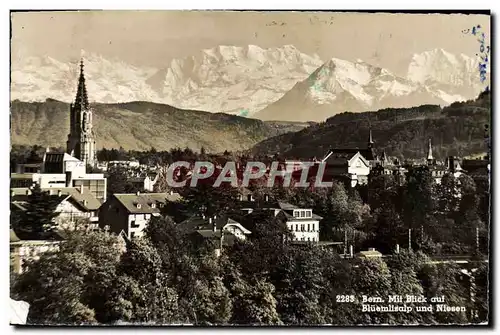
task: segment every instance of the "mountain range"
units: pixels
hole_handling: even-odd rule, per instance
[[[440,49],[415,54],[408,66],[408,72],[402,76],[360,60],[352,61],[333,58],[325,62],[316,55],[306,55],[290,45],[267,49],[252,45],[242,47],[232,46],[218,46],[181,59],[165,60],[165,68],[139,67],[128,64],[116,59],[106,59],[99,55],[89,54],[85,56],[85,70],[90,101],[102,103],[121,103],[135,101],[144,101],[167,104],[182,109],[208,111],[214,113],[221,112],[259,118],[265,120],[304,121],[322,121],[328,117],[344,111],[358,112],[391,107],[407,107],[425,104],[447,105],[452,102],[471,99],[487,86],[479,81],[478,60],[463,54],[454,55]],[[69,102],[74,98],[79,68],[76,63],[65,63],[49,57],[27,57],[13,60],[11,71],[11,100],[43,102],[48,98]]]

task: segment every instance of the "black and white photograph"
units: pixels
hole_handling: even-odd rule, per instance
[[[15,327],[82,326],[172,327],[301,326],[343,327],[362,326],[491,326],[491,131],[492,17],[490,11],[330,11],[298,10],[10,10],[10,311],[10,325]]]

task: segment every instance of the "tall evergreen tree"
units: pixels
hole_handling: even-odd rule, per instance
[[[26,210],[21,212],[16,222],[12,222],[15,233],[22,239],[41,239],[48,238],[53,231],[57,228],[57,224],[54,220],[61,214],[55,210],[61,202],[62,198],[56,195],[51,195],[47,192],[41,190],[40,186],[37,184],[32,189],[25,206]]]

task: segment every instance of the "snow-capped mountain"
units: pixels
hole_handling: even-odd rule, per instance
[[[426,104],[448,104],[458,100],[472,99],[488,85],[480,82],[477,59],[462,54],[454,55],[440,49],[413,55],[406,78],[396,76],[389,70],[374,66],[360,60],[352,61],[333,58],[325,63],[317,56],[306,55],[290,45],[277,48],[265,49],[252,45],[242,47],[223,46],[207,49],[189,57],[168,61],[166,66],[160,69],[136,67],[116,59],[107,59],[95,54],[85,55],[85,69],[89,98],[94,102],[114,103],[140,100],[168,104],[180,108],[240,114],[275,120],[322,120],[339,112],[375,110],[387,107],[405,107]],[[11,100],[42,101],[49,98],[70,102],[74,99],[79,69],[77,61],[65,63],[49,57],[28,57],[12,60],[11,81]]]
[[[181,108],[208,110],[214,112],[236,112],[245,111],[250,114],[262,109],[279,98],[293,87],[295,83],[308,77],[323,62],[317,57],[312,57],[302,53],[292,46],[288,45],[280,48],[264,49],[254,45],[244,47],[222,46],[205,50],[196,55],[182,59],[174,59],[168,68],[160,70],[148,80],[149,85],[168,103]]]
[[[427,86],[426,81],[420,82],[399,77],[385,69],[373,66],[360,60],[354,62],[333,58],[311,74],[309,78],[299,83],[280,99],[255,115],[255,116],[264,120],[319,121],[338,113],[347,111],[356,112],[392,107],[408,107],[425,104],[448,104],[454,101],[467,99],[463,96],[455,94],[453,90],[449,93]]]
[[[250,115],[278,99],[299,81],[304,79],[323,63],[317,55],[313,57],[302,53],[293,46],[287,45],[279,48],[263,49],[257,46],[251,45],[245,47],[221,46],[201,51],[196,55],[180,59],[173,59],[168,66],[162,69],[138,68],[119,61],[110,61],[96,55],[85,56],[85,70],[90,100],[97,102],[116,102],[142,100],[169,104],[179,108],[202,110],[214,112],[244,113]],[[51,58],[36,58],[32,57],[13,62],[11,92],[11,100],[40,101],[49,98],[70,102],[74,97],[79,69],[76,64],[65,64]]]
[[[442,49],[433,50],[414,55],[409,65],[407,78],[415,82],[431,86],[434,85],[442,85],[465,89],[467,91],[471,89],[476,89],[478,94],[486,85],[480,81],[479,68],[480,57],[473,58],[464,54],[456,55],[450,53]]]
[[[24,101],[43,101],[50,98],[71,103],[75,96],[79,70],[78,62],[63,63],[50,57],[26,57],[12,61],[11,79],[11,100],[18,99]],[[109,103],[135,101],[139,100],[146,101],[158,102],[159,98],[145,81],[156,71],[150,68],[138,68],[117,60],[108,60],[98,55],[90,54],[85,56],[85,73],[87,87],[91,101]]]

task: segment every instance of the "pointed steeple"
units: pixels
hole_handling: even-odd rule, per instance
[[[385,150],[383,150],[382,159],[382,160],[384,163],[388,162],[388,160]]]
[[[369,131],[368,147],[368,148],[372,148],[373,146],[373,142],[374,144],[372,137],[372,132],[371,127]]]
[[[80,109],[88,109],[89,107],[88,99],[85,82],[84,71],[84,66],[83,59],[82,57],[80,64],[80,73],[77,90],[74,106]]]
[[[429,161],[433,160],[432,147],[432,142],[430,138],[429,137],[428,151],[427,160]]]

